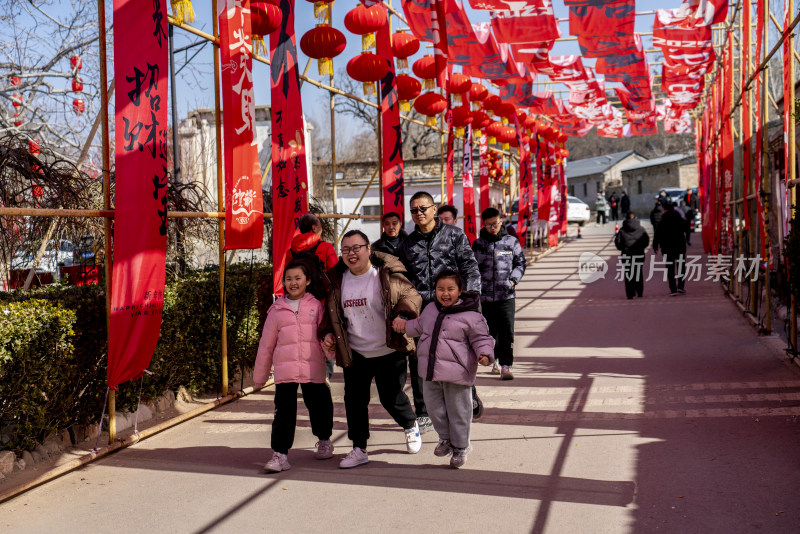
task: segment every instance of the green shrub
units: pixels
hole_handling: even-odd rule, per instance
[[[175,390],[182,385],[194,392],[221,391],[221,341],[218,270],[209,272],[196,272],[168,281],[166,285],[163,320],[159,339],[149,369],[154,374],[145,376],[143,381],[133,380],[119,386],[116,404],[118,410],[134,410],[139,400],[140,386],[143,400],[155,398],[167,390]],[[74,424],[97,422],[103,407],[106,385],[107,339],[104,289],[100,286],[70,286],[52,285],[44,288],[0,294],[0,303],[50,302],[50,307],[73,313],[72,329],[65,339],[73,347],[70,366],[52,367],[50,380],[63,382],[69,386],[63,408],[65,414],[56,425],[60,428]],[[252,368],[267,309],[271,303],[271,266],[247,263],[231,266],[226,273],[226,304],[229,386],[236,387],[232,382],[236,371]],[[51,426],[35,432],[25,430],[26,441],[8,448],[29,448],[53,430]],[[4,373],[0,362],[0,391],[20,382]],[[0,428],[19,415],[0,411]],[[0,344],[4,345],[15,338],[0,329]],[[37,344],[31,351],[41,354],[48,353]]]
[[[71,423],[73,418],[73,399],[80,387],[73,347],[75,313],[42,300],[34,299],[24,302],[14,302],[0,305],[0,421],[13,429],[10,435],[10,441],[3,447],[15,449],[30,449],[52,432]]]

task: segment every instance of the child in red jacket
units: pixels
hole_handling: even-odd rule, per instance
[[[284,296],[277,299],[269,310],[259,345],[254,371],[254,381],[256,388],[265,384],[273,367],[275,387],[275,414],[272,427],[271,444],[274,454],[264,467],[266,472],[278,472],[290,469],[287,454],[293,443],[296,424],[297,400],[297,388],[301,387],[304,403],[308,409],[313,433],[318,439],[316,459],[327,459],[333,457],[333,445],[330,440],[333,426],[333,405],[329,387],[325,383],[326,359],[333,359],[334,353],[324,349],[318,335],[318,329],[324,315],[323,305],[307,291],[311,282],[307,265],[302,262],[290,262],[284,272]]]

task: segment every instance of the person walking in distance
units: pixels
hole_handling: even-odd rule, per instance
[[[622,261],[624,266],[623,276],[626,295],[629,300],[635,297],[642,298],[644,282],[643,276],[644,254],[650,242],[649,235],[642,227],[634,212],[628,212],[620,230],[615,237],[615,246],[621,253],[620,261]]]
[[[662,255],[667,264],[667,276],[671,296],[685,293],[685,264],[687,221],[676,212],[675,204],[668,203],[661,220],[655,230],[653,242],[653,250],[657,252],[661,250]]]
[[[440,441],[434,451],[435,456],[443,457],[451,455],[450,464],[454,469],[463,466],[470,450],[469,438],[472,415],[471,388],[475,380],[478,363],[485,366],[492,362],[494,341],[488,331],[488,325],[479,310],[479,295],[462,291],[463,283],[459,274],[450,268],[438,272],[435,282],[436,300],[426,306],[419,318],[408,321],[398,318],[394,320],[393,326],[396,330],[420,337],[419,352],[420,370],[424,375],[423,389],[427,407]]]
[[[615,222],[618,221],[618,199],[615,193],[612,193],[608,200],[608,205],[610,208],[611,216],[611,220]],[[627,212],[622,212],[625,213]]]
[[[342,260],[327,273],[331,281],[326,300],[327,314],[332,332],[325,335],[325,348],[336,350],[336,363],[343,367],[344,383],[344,400],[349,436],[354,447],[340,463],[340,468],[353,468],[368,462],[367,445],[369,437],[369,410],[371,384],[374,379],[381,405],[405,431],[407,453],[418,453],[422,443],[417,419],[404,389],[407,373],[407,358],[414,350],[413,340],[392,330],[391,323],[394,318],[414,319],[418,316],[421,306],[420,296],[405,276],[405,267],[396,257],[380,252],[371,253],[368,237],[359,230],[351,230],[344,235],[341,244]]]
[[[434,281],[437,273],[446,268],[456,270],[462,277],[466,290],[479,293],[481,289],[480,273],[468,239],[462,230],[454,226],[445,224],[434,215],[436,209],[432,196],[426,192],[417,192],[410,198],[410,212],[416,228],[401,245],[399,250],[401,259],[406,267],[409,279],[419,292],[423,300],[423,306],[435,300]],[[422,393],[422,382],[417,371],[417,362],[415,356],[413,360],[409,359],[412,376],[412,386],[415,408],[420,418],[424,412],[425,422],[429,424]],[[474,417],[478,418],[482,414],[483,404],[473,388]]]
[[[607,202],[605,198],[602,193],[598,192],[597,197],[595,202],[596,214],[596,220],[597,224],[606,224],[607,220]]]
[[[472,247],[481,273],[481,301],[482,313],[488,324],[490,334],[495,339],[495,352],[496,360],[492,369],[492,374],[499,374],[502,380],[512,380],[513,376],[511,368],[513,364],[515,302],[515,289],[524,274],[526,265],[524,254],[518,238],[508,235],[502,224],[499,211],[494,208],[486,208],[481,215],[483,226]]]
[[[683,213],[685,218],[687,222],[686,241],[688,246],[691,246],[691,236],[694,231],[695,213],[691,206],[687,204],[686,200],[681,200],[678,209]]]
[[[623,217],[626,217],[628,212],[630,211],[630,198],[625,190],[623,190],[620,197],[619,203],[621,211]]]
[[[382,217],[382,234],[380,239],[374,242],[370,249],[374,252],[382,252],[396,256],[398,255],[398,249],[402,241],[406,239],[408,235],[406,231],[402,229],[402,221],[400,215],[395,212],[387,212]]]
[[[318,332],[324,315],[323,304],[311,295],[308,289],[313,284],[307,265],[299,261],[293,261],[285,268],[283,283],[285,294],[277,299],[269,309],[259,344],[253,375],[255,387],[262,387],[267,381],[274,366],[275,393],[274,398],[275,414],[272,426],[271,441],[273,455],[264,468],[266,472],[281,472],[291,468],[287,455],[293,444],[296,426],[297,390],[301,389],[304,403],[309,411],[312,432],[318,438],[316,459],[331,459],[334,448],[330,439],[333,428],[333,406],[330,389],[325,384],[325,361],[333,358],[333,351],[324,351]]]

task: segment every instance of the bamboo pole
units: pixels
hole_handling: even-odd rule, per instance
[[[748,177],[750,195],[742,199],[751,221],[748,235],[750,254],[755,257],[755,253],[757,246],[758,212],[758,201],[751,203],[747,200],[754,200],[757,196],[755,174],[752,170],[759,163],[758,154],[754,158],[752,145],[754,120],[750,120],[747,135],[750,140],[750,149],[746,156],[750,164],[751,173]],[[749,298],[750,302],[749,311],[753,317],[757,314],[758,299],[756,294],[757,290],[757,282],[751,275],[749,285]],[[742,89],[745,93],[741,98],[746,98],[748,103],[748,109],[751,115],[754,108],[754,97],[744,83]],[[745,29],[744,41],[748,51],[751,51],[752,41],[752,24]],[[748,64],[744,67],[747,69],[745,79],[750,79],[753,66],[752,61],[753,55],[748,53]],[[752,117],[756,120],[761,118]]]
[[[105,15],[105,0],[98,0],[99,53],[100,57],[101,111],[102,161],[103,185],[103,210],[111,210],[110,183],[110,148],[108,111],[109,101],[109,94],[107,72],[106,30]],[[107,218],[104,221],[104,244],[106,255],[104,262],[106,320],[107,334],[110,335],[111,300],[113,247],[111,235],[111,220]],[[108,421],[109,445],[116,440],[116,412],[115,407],[116,391],[112,389],[108,392]]]
[[[222,163],[223,159],[222,144],[222,129],[220,111],[221,106],[220,97],[220,74],[219,41],[217,11],[217,0],[212,0],[213,39],[215,108],[216,150],[218,211],[224,213],[224,185]],[[218,220],[220,302],[221,334],[221,396],[226,396],[228,392],[227,332],[225,292],[225,277],[226,271],[224,241],[225,222],[223,217]]]
[[[765,333],[770,334],[772,330],[771,311],[771,289],[770,285],[771,249],[769,234],[769,225],[771,205],[771,180],[769,172],[769,140],[767,128],[769,115],[768,102],[769,79],[766,70],[760,70],[762,87],[761,96],[761,121],[762,151],[760,155],[762,168],[762,183],[764,198],[765,243],[767,268],[765,274],[765,320],[764,329]],[[769,32],[765,31],[768,24],[769,0],[763,0],[765,3],[763,24],[765,29],[763,37],[763,48],[767,48],[769,44]]]

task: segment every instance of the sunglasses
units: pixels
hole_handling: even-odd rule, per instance
[[[411,207],[410,212],[412,215],[416,215],[417,213],[422,212],[423,214],[429,209],[433,208],[435,206],[421,206],[418,208],[412,208]]]

